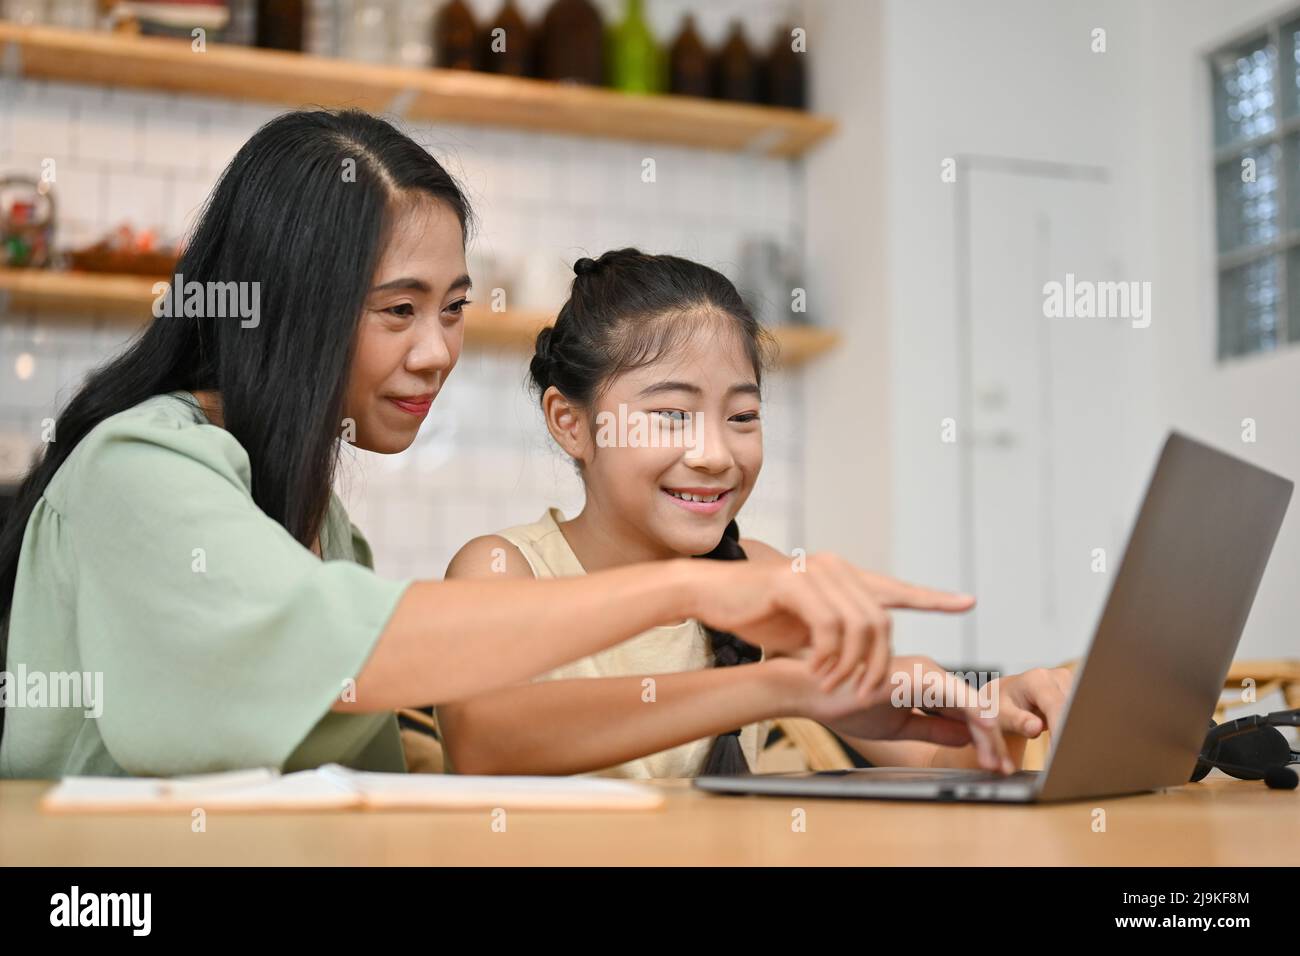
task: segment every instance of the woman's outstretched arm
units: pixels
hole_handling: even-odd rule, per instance
[[[705,580],[690,572],[684,562],[662,562],[647,568],[628,567],[581,579],[546,581],[509,579],[414,582],[404,593],[356,681],[355,701],[339,701],[334,711],[368,712],[434,704],[525,680],[571,660],[581,658],[659,624],[691,615]]]
[[[866,572],[833,555],[813,555],[797,570],[782,562],[716,562],[676,559],[629,566],[573,578],[534,581],[520,553],[501,537],[489,536],[471,541],[456,557],[490,570],[472,580],[461,580],[449,567],[450,580],[417,582],[406,589],[356,682],[355,700],[337,702],[333,710],[374,711],[442,703],[515,683],[619,643],[651,627],[692,618],[733,633],[771,653],[805,652],[826,690],[852,682],[864,701],[881,687],[889,663],[890,606],[964,611],[970,599],[905,584]],[[515,552],[500,574],[491,568],[499,548]]]

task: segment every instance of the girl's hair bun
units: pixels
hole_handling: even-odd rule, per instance
[[[540,330],[536,338],[534,355],[530,362],[530,373],[539,390],[544,391],[551,383],[552,362],[551,347],[554,330],[552,326],[547,326]]]
[[[746,354],[753,366],[756,384],[760,384],[768,338],[731,282],[719,272],[701,264],[670,255],[651,255],[631,247],[608,250],[595,259],[584,255],[572,263],[573,274],[569,298],[560,309],[553,328],[539,332],[530,364],[531,383],[540,396],[552,385],[574,404],[591,409],[605,384],[615,376],[665,355],[680,342],[681,329],[691,329],[692,312],[705,309],[729,316],[742,339]]]
[[[554,332],[554,327],[549,325],[540,330],[535,340],[535,356],[545,362],[550,362]]]

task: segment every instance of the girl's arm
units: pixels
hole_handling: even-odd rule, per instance
[[[439,707],[439,724],[451,761],[459,772],[474,774],[577,774],[602,769],[763,719],[787,715],[817,718],[827,710],[828,698],[817,689],[818,679],[804,661],[784,657],[760,663],[655,676],[655,702],[643,700],[644,677],[555,680],[520,686]],[[1011,770],[994,722],[980,728],[977,721],[911,716],[893,707],[886,694],[853,715],[857,726],[871,726],[880,737],[914,739],[949,744],[971,739],[976,731],[983,750],[975,756],[977,767]],[[850,693],[840,690],[837,706],[844,706]]]
[[[439,724],[453,765],[464,774],[574,774],[602,769],[768,718],[819,712],[826,702],[819,690],[820,680],[810,662],[784,657],[753,664],[663,675],[547,681],[510,688],[439,706]],[[469,543],[448,566],[447,578],[478,579],[494,574],[530,578],[532,573],[519,551],[503,539],[491,538]],[[906,728],[890,714],[884,721],[891,726],[890,736],[939,735],[929,739],[970,739],[960,724],[945,720],[925,720]],[[892,710],[886,694],[882,704],[878,691],[870,706],[877,712]],[[840,688],[840,705],[853,705],[853,691]],[[653,703],[645,698],[646,680],[654,680]],[[986,758],[991,760],[997,743],[987,737]]]
[[[438,706],[438,721],[442,737],[456,771],[468,774],[576,774],[602,769],[786,712],[792,704],[779,668],[759,664],[641,677],[555,680],[510,687]],[[489,536],[471,541],[454,557],[445,574],[448,580],[480,580],[496,576],[517,580],[532,579],[532,572],[519,549],[502,537]],[[646,680],[654,680],[653,702],[645,700]],[[516,635],[517,646],[536,640],[532,635]]]
[[[784,660],[660,675],[543,681],[497,691],[438,707],[439,727],[452,764],[459,773],[564,775],[596,771],[793,711],[797,705],[797,677],[783,667],[791,663]],[[652,701],[645,694],[647,680],[655,681]]]

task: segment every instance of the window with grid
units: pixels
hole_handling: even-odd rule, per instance
[[[1261,28],[1254,36],[1212,55],[1218,272],[1218,354],[1220,359],[1275,350],[1300,341],[1300,13]]]

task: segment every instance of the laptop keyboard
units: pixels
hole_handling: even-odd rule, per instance
[[[1022,782],[1035,780],[1040,775],[1040,771],[1022,771],[1009,775],[1004,775],[993,772],[952,768],[861,768],[815,771],[807,775],[821,777],[838,777],[853,776],[865,779],[906,783],[934,783],[943,782],[984,783]]]

